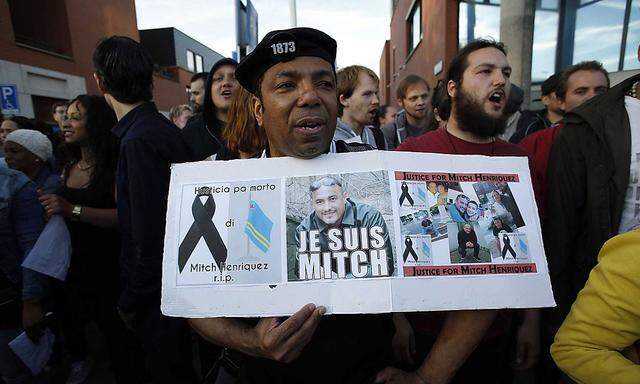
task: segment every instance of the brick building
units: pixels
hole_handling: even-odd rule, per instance
[[[400,80],[410,74],[417,74],[427,79],[430,84],[435,84],[436,80],[457,51],[457,27],[458,7],[457,0],[393,0],[393,11],[390,26],[390,39],[385,44],[380,61],[380,70],[381,78],[380,87],[381,103],[386,104],[395,101],[395,91]]]
[[[508,56],[513,69],[512,81],[524,88],[527,100],[535,102],[539,95],[539,84],[552,74],[560,71],[569,65],[586,60],[599,60],[610,73],[614,84],[636,72],[640,69],[636,54],[640,38],[640,0],[594,0],[588,1],[566,0],[392,0],[392,17],[390,25],[390,39],[384,44],[380,60],[381,81],[380,86],[381,102],[386,104],[395,101],[395,90],[399,81],[409,74],[417,74],[424,77],[433,85],[437,78],[441,78],[458,48],[474,38],[487,37],[505,42],[508,48]]]
[[[141,32],[137,30],[135,0],[93,0],[89,2],[82,0],[8,0],[0,2],[0,84],[16,84],[19,98],[20,114],[51,122],[50,106],[57,100],[68,100],[82,93],[97,94],[98,90],[93,79],[92,53],[97,43],[101,38],[112,35],[124,35],[140,41]],[[159,67],[154,77],[154,100],[160,110],[167,111],[174,105],[187,102],[186,88],[193,73],[198,54],[204,71],[205,57],[211,59],[220,55],[178,31],[181,41],[187,41],[192,54],[194,65],[192,69],[182,64],[182,57],[187,60],[186,48],[180,60],[175,60]],[[167,49],[175,50],[174,46]]]

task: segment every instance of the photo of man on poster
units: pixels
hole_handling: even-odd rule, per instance
[[[459,194],[456,198],[454,203],[450,204],[448,208],[448,211],[453,221],[458,223],[462,223],[467,222],[467,206],[470,200],[467,196],[463,194]]]
[[[309,187],[309,194],[313,211],[308,214],[297,227],[295,235],[296,245],[299,250],[309,248],[309,238],[303,238],[313,231],[318,231],[319,244],[320,252],[330,252],[328,231],[333,228],[341,229],[350,228],[358,229],[341,238],[343,249],[349,249],[348,243],[357,244],[356,248],[365,250],[368,246],[369,239],[361,234],[368,234],[370,229],[376,227],[381,229],[381,235],[384,241],[389,271],[389,276],[393,274],[393,253],[388,229],[382,214],[374,207],[368,204],[356,202],[350,199],[344,189],[340,180],[332,176],[326,176],[311,183]],[[332,276],[337,272],[337,258],[332,258],[331,264]],[[345,263],[347,277],[351,277],[351,268],[349,263]],[[296,258],[295,270],[298,270],[298,259]],[[356,238],[350,235],[356,233]],[[368,229],[363,232],[362,228]]]
[[[472,224],[465,223],[463,226],[463,230],[458,232],[458,248],[457,250],[460,256],[460,260],[462,261],[466,258],[467,254],[467,250],[473,250],[473,259],[478,262],[482,260],[478,257],[480,250],[480,246],[478,242],[477,236],[471,225]]]

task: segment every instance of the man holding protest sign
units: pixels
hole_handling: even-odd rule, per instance
[[[238,350],[250,356],[244,363],[239,374],[239,381],[245,383],[292,383],[337,382],[350,383],[371,382],[378,370],[389,364],[388,352],[391,341],[392,325],[389,315],[337,315],[321,321],[326,309],[309,303],[287,319],[263,318],[253,324],[239,319],[225,318],[191,319],[191,326],[211,342]],[[291,156],[303,159],[310,159],[329,152],[351,152],[372,149],[368,146],[332,141],[337,119],[336,79],[335,68],[336,42],[326,34],[308,27],[269,32],[255,49],[238,66],[236,76],[241,85],[254,94],[254,111],[258,124],[265,130],[269,145],[262,156],[269,157]]]
[[[394,368],[387,368],[378,375],[377,382],[420,383],[472,382],[497,382],[505,371],[505,348],[509,319],[502,312],[493,310],[465,310],[459,311],[409,315],[395,314],[394,318],[398,331],[394,340],[394,352],[406,362],[412,364],[415,357],[424,360],[416,371],[408,373]],[[408,140],[396,149],[402,151],[425,152],[466,155],[507,156],[527,156],[519,147],[496,138],[505,130],[506,122],[505,108],[510,89],[509,78],[511,71],[503,44],[485,40],[476,40],[461,49],[448,68],[446,88],[453,105],[446,129],[431,131],[417,138]],[[518,343],[513,365],[519,369],[530,368],[535,362],[539,353],[538,326],[538,312],[534,310],[528,312],[518,331]],[[407,318],[414,330],[408,329]]]

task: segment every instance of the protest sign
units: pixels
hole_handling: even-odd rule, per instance
[[[374,151],[348,154],[327,154],[311,160],[288,158],[238,160],[227,162],[203,162],[173,165],[169,196],[163,267],[162,312],[171,316],[191,317],[218,316],[250,317],[290,315],[309,302],[325,306],[329,313],[368,313],[470,309],[547,307],[554,305],[527,159],[515,157],[465,156]]]

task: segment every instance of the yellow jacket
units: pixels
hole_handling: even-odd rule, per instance
[[[592,270],[585,286],[579,294],[568,315],[555,337],[555,341],[551,347],[551,353],[557,365],[574,380],[580,383],[640,383],[640,365],[638,365],[638,349],[640,337],[640,229],[615,237],[607,242],[600,251],[598,265]]]

